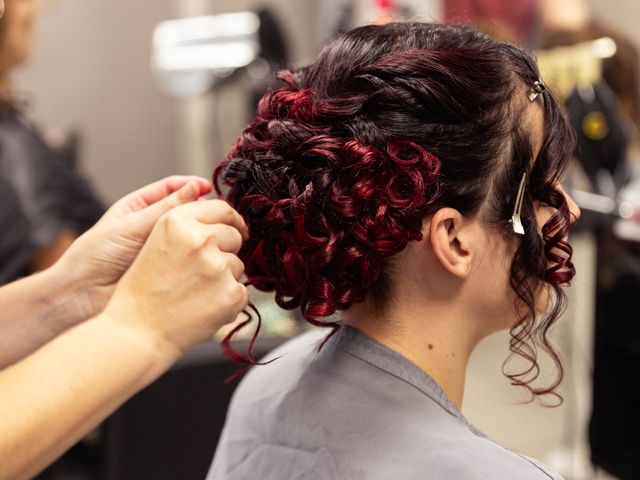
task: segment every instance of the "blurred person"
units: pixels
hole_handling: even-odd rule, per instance
[[[88,182],[74,170],[73,160],[69,154],[49,146],[38,129],[30,122],[25,114],[25,105],[19,98],[11,81],[11,73],[31,58],[33,30],[37,12],[36,0],[6,0],[5,16],[0,21],[0,176],[7,199],[3,198],[2,213],[3,240],[0,244],[0,285],[24,275],[44,269],[54,263],[79,234],[85,231],[99,219],[104,209]]]
[[[557,479],[561,477],[539,462],[503,448],[470,425],[461,412],[468,359],[479,342],[491,332],[510,330],[510,350],[523,363],[507,364],[504,372],[512,383],[547,402],[559,402],[556,390],[563,377],[562,363],[547,334],[564,309],[564,287],[575,274],[567,232],[581,212],[558,183],[575,145],[572,131],[556,100],[546,89],[531,53],[468,28],[416,23],[362,26],[335,39],[306,69],[279,73],[284,86],[262,97],[254,120],[247,126],[214,176],[218,192],[245,218],[250,234],[239,255],[246,267],[247,283],[263,291],[274,291],[277,304],[286,309],[299,308],[310,324],[331,329],[330,335],[312,330],[279,348],[249,372],[235,392],[208,478],[228,480],[258,478],[371,479],[408,478],[485,479]],[[539,356],[545,354],[556,364],[556,375],[541,384]],[[229,350],[232,333],[222,342],[230,356],[255,365],[252,355]]]
[[[247,231],[244,222],[228,204],[219,200],[195,201],[212,189],[208,181],[192,177],[170,177],[131,194],[116,203],[95,226],[74,242],[60,260],[47,270],[0,288],[0,353],[25,337],[32,337],[31,352],[23,350],[21,360],[0,372],[0,479],[31,478],[134,394],[156,379],[193,345],[211,338],[220,326],[234,319],[247,303],[247,290],[239,280],[244,268],[236,254]]]
[[[630,134],[637,138],[640,121],[640,65],[638,48],[634,41],[626,34],[613,26],[606,23],[596,16],[586,0],[540,0],[541,31],[540,48],[545,49],[574,45],[580,43],[605,37],[613,39],[616,45],[615,54],[602,60],[602,78],[607,85],[615,95],[620,108],[627,120],[632,122]]]
[[[542,0],[542,48],[568,47],[608,36],[615,44],[615,54],[601,60],[601,77],[592,79],[592,84],[576,85],[565,102],[572,122],[577,132],[578,146],[575,154],[579,168],[572,179],[577,188],[610,198],[613,202],[628,201],[638,210],[638,204],[627,194],[638,191],[640,176],[640,60],[637,44],[626,34],[597,16],[586,0]],[[596,243],[595,304],[593,359],[590,370],[593,387],[589,425],[589,443],[592,463],[623,480],[640,478],[640,464],[637,459],[640,443],[637,432],[640,427],[640,415],[633,395],[629,395],[629,378],[635,378],[640,362],[640,333],[637,300],[640,289],[640,239],[637,234],[628,237],[619,228],[620,222],[612,216],[593,213],[586,216],[581,228],[590,232]]]

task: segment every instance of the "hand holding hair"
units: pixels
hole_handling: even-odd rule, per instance
[[[89,290],[100,286],[110,296],[109,288],[118,283],[103,313],[64,332],[27,357],[0,372],[0,426],[0,480],[31,478],[98,424],[130,397],[155,380],[172,365],[181,353],[197,343],[210,337],[223,324],[234,319],[248,301],[246,288],[238,281],[243,273],[243,263],[235,256],[247,234],[247,228],[238,213],[223,201],[213,200],[184,203],[197,198],[211,186],[206,182],[168,179],[129,196],[117,203],[93,229],[78,240],[61,265],[19,282],[13,290],[3,287],[0,292],[18,293],[23,301],[42,294],[34,291],[56,282],[65,283],[60,275],[68,271]],[[40,301],[28,304],[32,310],[47,303],[46,292]],[[0,300],[3,306],[16,296],[4,295]],[[64,301],[59,308],[65,311]]]
[[[144,244],[152,229],[161,216],[175,207],[196,200],[212,191],[210,182],[200,177],[186,176],[171,176],[142,188],[120,199],[108,210],[95,226],[79,238],[60,260],[55,268],[73,281],[88,301],[84,309],[86,319],[93,316],[103,309],[112,293],[116,283],[131,264]]]
[[[218,200],[206,200],[177,207],[160,218],[135,262],[119,283],[111,300],[104,311],[104,315],[157,341],[163,349],[167,348],[176,357],[194,345],[211,337],[223,325],[233,320],[248,303],[247,288],[239,281],[245,267],[236,255],[240,249],[243,238],[247,239],[247,229],[240,215],[225,202]]]
[[[44,271],[4,286],[0,291],[0,369],[12,364],[27,356],[66,330],[98,314],[104,307],[110,298],[116,283],[134,260],[156,222],[162,215],[177,206],[197,199],[211,191],[211,182],[198,177],[182,176],[171,176],[142,188],[126,196],[114,204],[104,215],[97,224],[74,242],[56,264]]]

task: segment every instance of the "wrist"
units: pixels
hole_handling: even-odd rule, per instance
[[[64,262],[58,262],[51,267],[37,274],[40,285],[40,299],[43,304],[42,312],[53,322],[67,329],[92,317],[97,313],[93,302],[91,293],[87,286],[87,282],[83,282],[74,273],[73,268],[68,268]]]
[[[158,363],[162,365],[166,365],[166,368],[174,363],[182,356],[183,352],[173,343],[149,324],[145,314],[132,307],[130,308],[120,305],[114,305],[112,301],[96,318],[101,322],[108,324],[110,329],[118,331],[120,335],[126,336],[129,340],[141,349],[152,352]]]
[[[85,320],[91,311],[86,297],[71,281],[52,267],[51,268],[4,286],[0,293],[0,303],[3,307],[0,317],[0,369],[17,362],[40,348],[70,328]]]

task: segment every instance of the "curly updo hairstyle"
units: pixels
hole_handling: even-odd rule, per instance
[[[278,74],[283,86],[266,94],[259,103],[256,114],[214,173],[215,190],[241,213],[249,226],[250,236],[240,252],[249,284],[263,291],[274,291],[277,304],[286,309],[300,308],[305,319],[313,325],[338,326],[325,318],[369,296],[381,310],[390,301],[389,258],[406,247],[409,241],[421,239],[422,220],[441,206],[453,207],[466,216],[480,215],[487,224],[507,231],[523,172],[528,178],[522,213],[525,230],[511,264],[511,286],[528,312],[511,329],[510,350],[528,361],[527,368],[506,374],[515,385],[525,386],[535,395],[553,393],[562,378],[562,366],[547,337],[548,329],[561,314],[565,298],[560,286],[574,277],[570,246],[563,240],[569,230],[569,211],[564,197],[555,186],[574,148],[573,133],[553,95],[544,90],[544,141],[536,159],[530,133],[521,119],[530,104],[526,94],[539,76],[534,58],[526,51],[506,43],[500,43],[470,28],[421,23],[396,23],[361,27],[340,36],[323,50],[314,63],[295,72],[283,71]],[[549,387],[535,388],[529,384],[538,377],[537,346],[549,354],[557,366],[557,376]],[[546,284],[553,294],[545,314],[536,313],[536,294]],[[557,211],[545,225],[536,225],[535,203],[552,206]],[[229,336],[222,344],[233,358],[254,363],[253,357],[241,355],[229,348]]]

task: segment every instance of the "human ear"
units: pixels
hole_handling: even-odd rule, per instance
[[[471,243],[468,238],[465,228],[465,220],[460,212],[452,208],[441,208],[433,214],[429,227],[429,241],[432,249],[436,257],[447,271],[456,276],[462,279],[467,277],[470,271],[472,256]]]

